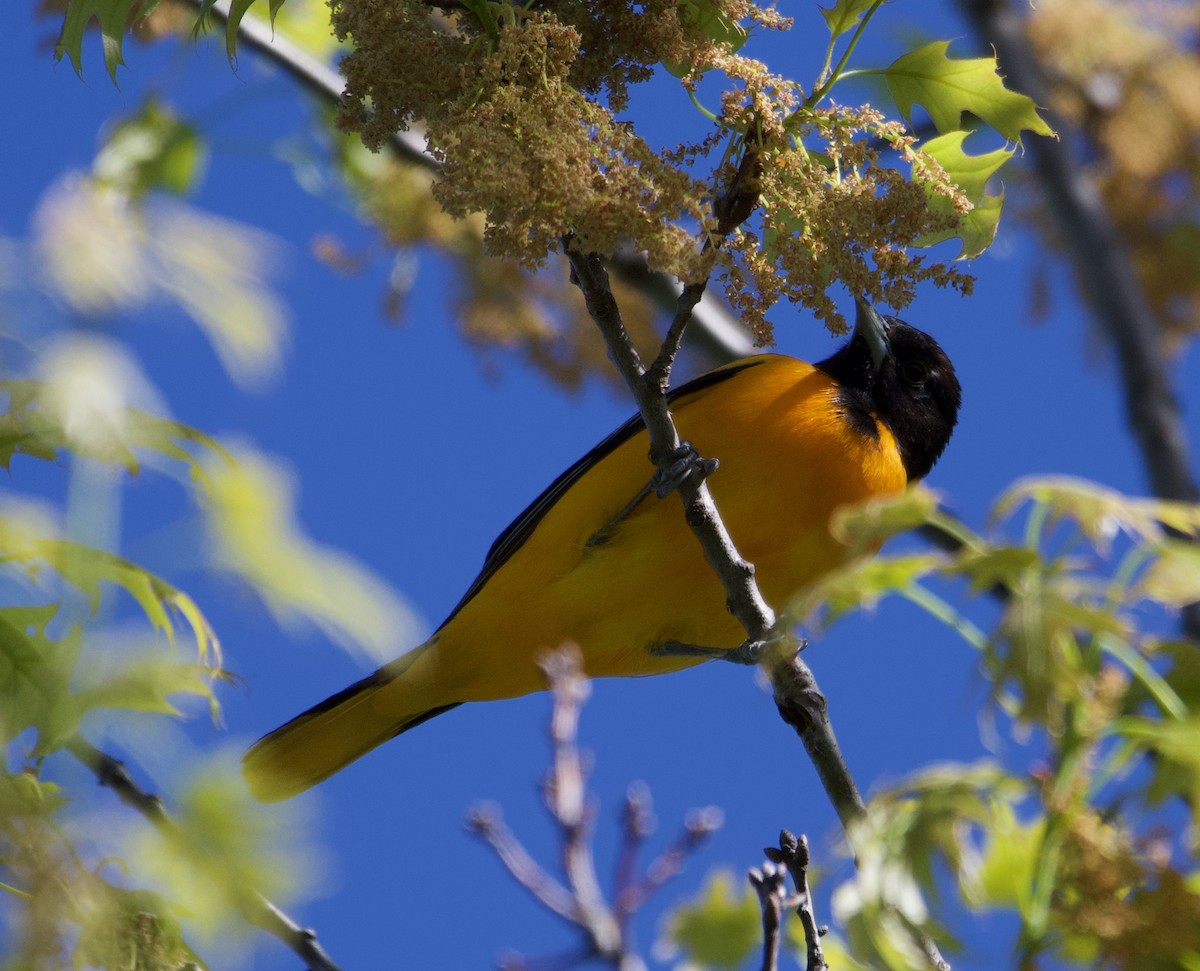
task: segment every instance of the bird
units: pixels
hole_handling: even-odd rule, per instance
[[[242,768],[252,795],[265,802],[289,798],[319,783],[391,738],[465,702],[507,699],[546,688],[538,658],[568,642],[578,645],[588,677],[638,676],[672,672],[739,648],[747,635],[726,608],[726,594],[685,522],[679,502],[653,488],[645,422],[636,414],[555,479],[494,541],[478,576],[429,640],[260,738],[245,754]],[[748,356],[699,376],[667,394],[678,431],[697,454],[716,458],[708,481],[716,506],[768,603],[784,606],[797,591],[845,561],[847,550],[830,534],[830,517],[842,505],[897,493],[926,476],[942,454],[957,422],[962,392],[953,365],[934,338],[858,298],[852,337],[831,356],[815,365],[779,353]]]

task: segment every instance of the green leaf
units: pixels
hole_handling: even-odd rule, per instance
[[[231,0],[226,22],[226,51],[231,63],[236,55],[239,25],[247,12],[258,0]],[[215,4],[216,0],[201,0],[197,29],[202,26]],[[284,0],[271,0],[269,7],[269,12],[272,23],[276,12],[282,4]]]
[[[0,773],[0,818],[7,820],[31,816],[47,816],[68,803],[57,784],[41,780],[27,772]]]
[[[680,24],[686,31],[699,33],[713,43],[727,45],[732,52],[739,50],[749,38],[749,31],[738,21],[729,17],[721,7],[710,0],[678,0],[677,7]],[[682,78],[693,71],[694,65],[690,63],[672,63],[664,62],[664,66],[673,76]],[[707,66],[702,65],[700,70],[706,70]]]
[[[972,259],[982,254],[994,241],[1003,207],[1004,195],[1000,194],[993,196],[986,196],[975,204],[968,213],[960,214],[956,228],[926,234],[914,241],[913,246],[920,248],[927,248],[949,239],[960,239],[962,245],[955,259]]]
[[[957,226],[935,233],[927,234],[916,241],[917,247],[927,247],[951,238],[958,238],[963,243],[957,258],[970,259],[982,254],[994,239],[1003,205],[1003,194],[985,195],[987,182],[1014,155],[1014,150],[1002,148],[976,156],[968,155],[961,146],[969,133],[959,130],[935,137],[919,148],[936,161],[972,207],[967,213],[956,212],[953,200],[931,190],[927,190],[929,208],[934,212],[957,216]],[[914,180],[919,180],[914,170]]]
[[[747,28],[727,14],[722,6],[710,0],[678,0],[678,10],[681,23],[685,26],[697,30],[713,43],[727,45],[733,52],[737,52],[745,43],[749,35]]]
[[[976,831],[988,829],[996,815],[1024,795],[1025,786],[993,763],[969,765],[949,764],[931,767],[905,783],[875,795],[868,803],[866,813],[847,827],[848,846],[856,861],[855,876],[835,889],[833,907],[858,959],[869,959],[870,966],[909,970],[929,967],[929,959],[922,946],[922,937],[932,937],[942,947],[956,946],[952,936],[932,918],[925,893],[937,894],[947,866],[965,893],[975,883]]]
[[[1015,153],[1015,149],[1001,148],[979,155],[968,155],[963,148],[963,143],[970,133],[958,129],[933,138],[920,146],[920,151],[934,158],[967,198],[973,202],[983,197],[987,183]]]
[[[756,896],[745,881],[738,881],[729,870],[717,870],[710,874],[698,898],[677,908],[668,918],[665,935],[669,943],[684,953],[688,965],[700,968],[733,969],[743,964],[761,940],[761,912]],[[740,882],[742,888],[740,893],[735,889]]]
[[[153,189],[162,189],[182,196],[196,184],[204,164],[205,146],[196,129],[178,118],[168,107],[151,96],[137,114],[125,119],[112,129],[93,162],[93,174],[99,183],[115,188],[135,199]]]
[[[1130,633],[1124,620],[1103,607],[1077,601],[1069,584],[1054,583],[1050,577],[1042,576],[1039,582],[1028,576],[1007,603],[996,635],[991,642],[985,658],[996,696],[1008,684],[1015,684],[1020,690],[1019,716],[1027,721],[1050,722],[1063,704],[1081,699],[1089,688],[1092,673],[1081,645],[1100,635],[1128,642]]]
[[[1039,115],[1032,100],[1005,87],[998,73],[996,59],[991,57],[956,60],[947,57],[949,41],[935,41],[903,55],[882,71],[899,111],[910,123],[913,104],[922,104],[940,133],[947,133],[961,128],[963,112],[971,112],[1011,141],[1020,141],[1020,132],[1027,130],[1043,135],[1052,135],[1052,130]]]
[[[90,22],[94,19],[98,22],[101,34],[105,64],[111,79],[115,84],[117,67],[123,63],[122,46],[126,26],[135,10],[139,16],[145,16],[156,4],[158,0],[68,0],[61,30],[55,48],[55,59],[60,60],[64,55],[68,56],[77,74],[82,75],[82,47],[84,34]]]
[[[5,744],[26,729],[35,728],[39,736],[33,754],[43,754],[54,749],[77,728],[78,713],[70,702],[70,687],[81,645],[81,631],[74,626],[58,641],[51,640],[45,633],[46,626],[57,612],[57,604],[39,607],[5,608],[0,611],[0,742]]]
[[[197,655],[205,662],[219,663],[220,649],[215,633],[190,597],[140,566],[106,551],[57,538],[49,525],[28,509],[20,507],[10,501],[0,508],[0,546],[9,565],[21,568],[32,582],[47,566],[86,596],[94,609],[99,606],[102,583],[120,586],[137,602],[154,628],[161,632],[173,647],[176,634],[174,617],[176,613],[185,620],[196,642]]]
[[[818,7],[826,22],[831,34],[831,40],[836,40],[844,34],[855,28],[862,17],[879,0],[837,0],[831,8]]]

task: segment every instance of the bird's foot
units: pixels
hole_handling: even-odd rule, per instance
[[[653,656],[664,657],[687,657],[720,660],[743,665],[757,665],[762,661],[765,655],[787,642],[796,643],[790,635],[771,635],[761,639],[748,639],[735,648],[718,648],[684,643],[676,641],[667,641],[649,646],[649,651]],[[803,649],[804,643],[800,642],[796,650]]]
[[[607,523],[588,538],[584,546],[591,548],[602,545],[612,538],[618,528],[652,492],[659,498],[663,498],[676,489],[693,474],[697,474],[702,478],[707,478],[718,466],[717,459],[703,459],[690,443],[684,441],[671,456],[668,466],[656,470],[645,486]]]
[[[669,456],[668,464],[659,468],[655,476],[655,494],[662,499],[677,489],[693,475],[698,475],[701,480],[705,479],[717,469],[719,462],[714,458],[703,458],[689,442],[685,441]]]

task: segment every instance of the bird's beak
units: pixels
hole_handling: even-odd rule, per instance
[[[863,298],[856,295],[855,299],[857,308],[854,334],[862,336],[870,350],[874,369],[878,370],[883,361],[891,353],[887,335],[888,324],[872,305]]]

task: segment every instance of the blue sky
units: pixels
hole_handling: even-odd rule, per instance
[[[631,404],[596,381],[572,396],[500,353],[498,374],[486,371],[446,318],[446,267],[423,253],[406,323],[392,326],[380,312],[388,261],[379,258],[357,276],[338,276],[309,253],[312,237],[331,232],[353,249],[377,243],[334,188],[321,195],[302,190],[281,158],[286,143],[307,137],[309,114],[288,80],[245,53],[235,76],[215,40],[190,48],[130,46],[118,89],[107,80],[92,37],[82,81],[43,44],[54,28],[21,9],[0,35],[7,135],[0,142],[0,237],[22,237],[41,194],[65,171],[89,166],[103,124],[156,90],[211,138],[213,157],[193,204],[267,230],[282,240],[275,287],[289,306],[291,337],[284,371],[262,391],[246,393],[232,385],[200,332],[169,306],[116,325],[178,419],[211,432],[239,434],[289,464],[301,482],[300,515],[314,538],[343,548],[393,583],[431,629],[460,598],[495,536],[551,478],[632,412]],[[552,866],[555,836],[538,803],[537,786],[547,764],[547,698],[463,707],[382,748],[302,799],[328,852],[316,899],[291,908],[344,968],[487,967],[506,947],[534,954],[568,949],[575,939],[512,885],[489,851],[464,832],[463,817],[479,801],[495,802],[533,853]],[[960,428],[928,482],[976,527],[1001,489],[1027,473],[1068,473],[1141,494],[1146,481],[1126,429],[1112,362],[1071,292],[1066,271],[1012,215],[1034,204],[1015,172],[1005,173],[1010,209],[994,248],[970,267],[979,279],[972,299],[927,290],[903,316],[937,337],[956,364],[965,392]],[[711,867],[752,867],[782,826],[810,834],[819,860],[831,862],[836,823],[803,752],[750,671],[712,664],[668,677],[597,684],[583,718],[582,743],[595,754],[592,788],[601,803],[597,841],[601,872],[613,857],[621,794],[636,779],[649,784],[660,824],[650,852],[671,838],[690,807],[719,804],[727,825],[641,917],[638,940],[648,949],[662,909],[694,891]],[[986,692],[970,647],[905,604],[887,603],[874,614],[846,621],[812,645],[807,657],[825,691],[851,769],[867,791],[930,762],[986,757],[976,717]],[[361,664],[313,632],[280,629],[252,596],[196,573],[186,498],[176,484],[145,480],[130,485],[122,528],[122,552],[173,578],[196,597],[217,628],[239,683],[222,691],[226,730],[214,731],[199,717],[186,730],[193,753],[237,748],[365,673]],[[809,359],[825,357],[836,344],[816,322],[783,306],[774,312],[780,351]],[[862,62],[887,63],[910,37],[912,5],[894,4],[882,12]],[[774,43],[776,57],[807,57],[824,30],[813,6],[797,10],[796,35]],[[17,463],[5,488],[62,495],[66,470]],[[989,947],[1009,925],[980,921],[968,935],[980,945],[956,967],[1005,967],[1005,953]],[[1195,349],[1175,363],[1176,384],[1186,414],[1198,408]],[[295,968],[295,957],[266,938],[241,962],[260,969]],[[691,120],[680,97],[658,84],[646,117]],[[966,37],[967,29],[941,4],[919,5],[938,37]],[[1030,284],[1038,274],[1050,283],[1051,314],[1031,322]],[[170,770],[149,760],[139,768],[147,784],[170,791]],[[35,298],[19,304],[10,289],[5,312],[52,312]],[[997,754],[1020,766],[1030,754],[1009,743]],[[1191,451],[1200,452],[1200,424],[1192,422]]]

